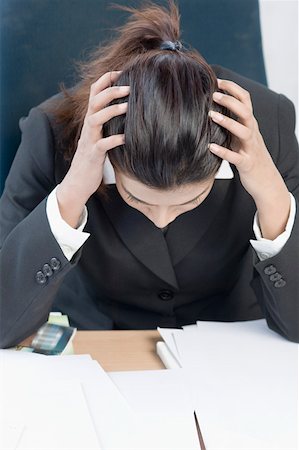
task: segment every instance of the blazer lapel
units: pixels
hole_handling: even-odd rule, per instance
[[[206,199],[198,206],[192,210],[185,213],[177,217],[170,225],[166,235],[166,239],[168,246],[171,259],[174,266],[178,264],[197,244],[204,236],[213,220],[215,220],[217,216],[221,211],[224,204],[228,204],[227,202],[233,190],[232,187],[235,181],[233,180],[224,179],[222,180],[215,180],[213,187]]]
[[[175,289],[179,289],[177,280],[164,236],[161,230],[154,225],[147,217],[137,210],[127,205],[118,192],[115,185],[108,185],[108,196],[107,200],[103,200],[102,204],[112,224],[122,241],[141,263],[154,273],[158,277],[163,280]]]

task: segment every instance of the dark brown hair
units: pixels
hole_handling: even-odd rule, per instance
[[[228,115],[228,111],[213,103],[212,96],[213,92],[218,90],[216,77],[212,69],[197,50],[185,46],[181,49],[169,50],[159,48],[163,42],[180,40],[179,13],[174,0],[168,0],[168,9],[151,2],[146,2],[140,8],[136,8],[113,4],[112,7],[132,13],[126,24],[116,29],[119,37],[97,49],[88,62],[78,64],[81,82],[72,89],[68,90],[62,85],[64,96],[54,111],[57,121],[63,124],[64,151],[65,157],[71,159],[76,150],[88,104],[90,85],[106,72],[116,70],[124,71],[114,85],[130,85],[130,96],[115,100],[111,104],[128,101],[128,109],[126,114],[112,118],[103,127],[104,137],[125,132],[125,144],[109,150],[109,157],[114,167],[148,186],[161,189],[167,189],[193,182],[202,181],[215,175],[222,161],[208,150],[208,143],[214,142],[225,146],[229,145],[230,135],[226,130],[213,122],[208,115],[209,109],[218,110]]]

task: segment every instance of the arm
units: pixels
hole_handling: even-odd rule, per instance
[[[269,327],[291,341],[299,342],[299,279],[298,275],[299,257],[299,228],[298,213],[299,181],[299,159],[298,144],[294,133],[295,123],[295,113],[293,103],[282,95],[277,96],[277,116],[273,106],[272,124],[273,134],[277,132],[279,141],[279,154],[273,162],[260,133],[257,122],[253,115],[252,106],[249,93],[236,84],[227,80],[220,80],[220,86],[228,90],[233,96],[225,95],[220,99],[214,95],[215,100],[228,107],[237,115],[238,121],[225,117],[220,118],[212,114],[212,119],[230,131],[234,137],[231,150],[211,144],[211,151],[237,167],[242,185],[252,197],[256,205],[262,233],[264,238],[274,241],[285,229],[290,212],[290,191],[296,200],[296,210],[294,224],[289,238],[283,247],[276,255],[261,261],[255,252],[253,256],[254,276],[251,284],[266,318]]]
[[[257,212],[254,217],[253,228],[256,238],[256,240],[251,239],[250,242],[252,246],[255,250],[260,260],[264,260],[268,258],[273,257],[281,251],[284,245],[285,245],[291,234],[295,220],[296,212],[296,201],[294,196],[289,192],[291,204],[289,217],[284,231],[278,236],[273,240],[263,238],[258,221]]]
[[[55,296],[65,276],[80,259],[81,248],[68,260],[54,235],[46,213],[47,195],[56,187],[54,161],[55,152],[51,128],[46,114],[38,107],[32,109],[28,117],[21,123],[22,141],[6,182],[4,193],[1,200],[0,226],[1,230],[1,277],[0,348],[14,345],[35,331],[46,320]],[[102,125],[114,116],[126,113],[128,102],[102,107],[116,98],[122,98],[129,94],[130,86],[111,86],[111,82],[117,80],[121,71],[112,71],[103,75],[91,85],[88,106],[79,141],[69,169],[56,191],[60,216],[66,222],[65,226],[76,227],[84,211],[84,205],[101,184],[103,173],[103,166],[107,151],[124,143],[124,134],[118,134],[103,138]]]
[[[66,258],[51,231],[46,213],[46,202],[48,194],[55,186],[54,173],[54,152],[52,136],[52,132],[46,115],[39,108],[33,108],[26,119],[21,122],[22,138],[21,143],[7,179],[4,192],[0,202],[1,255],[0,253],[1,275],[0,346],[5,347],[17,344],[24,338],[36,331],[47,319],[55,295],[67,272],[78,262],[81,254],[79,250],[71,262]]]
[[[277,166],[290,193],[291,191],[296,201],[296,209],[294,223],[290,236],[283,248],[274,256],[261,261],[253,251],[254,277],[251,284],[264,312],[269,328],[281,334],[290,340],[299,343],[299,220],[298,210],[299,188],[299,154],[298,145],[294,131],[295,127],[295,112],[293,104],[284,96],[280,94],[278,114],[279,130],[279,142],[280,150],[277,162]]]
[[[68,260],[71,260],[76,252],[84,243],[91,234],[82,231],[87,222],[87,215],[88,215],[86,206],[84,206],[83,213],[79,220],[78,227],[75,229],[65,222],[61,216],[56,195],[58,185],[50,194],[47,199],[46,210],[47,216],[52,233],[59,244],[64,254]]]

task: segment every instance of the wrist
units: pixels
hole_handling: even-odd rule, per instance
[[[241,181],[245,188],[255,201],[256,205],[265,203],[266,204],[273,201],[273,200],[277,194],[287,189],[284,181],[280,173],[275,165],[272,160],[270,162],[262,160],[257,168],[255,166],[255,170],[247,173],[241,177]]]
[[[291,204],[291,197],[285,185],[285,188],[278,191],[274,191],[272,197],[265,197],[256,202],[258,217],[260,228],[263,238],[273,240],[285,231],[286,226],[289,217]]]
[[[84,209],[84,207],[88,199],[83,197],[85,196],[77,195],[75,190],[70,188],[62,183],[56,188],[56,196],[59,209],[62,219],[72,227],[77,228]]]
[[[253,195],[252,195],[257,208],[260,211],[264,211],[275,210],[279,211],[281,207],[284,209],[288,208],[290,204],[290,197],[288,189],[285,183],[280,174],[278,177],[273,177],[269,180],[267,180],[264,184],[260,184],[257,192]]]

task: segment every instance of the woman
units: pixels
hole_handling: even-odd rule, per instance
[[[35,107],[21,123],[22,141],[11,169],[1,201],[2,265],[1,348],[15,345],[32,333],[47,320],[49,310],[59,310],[69,315],[70,324],[81,329],[145,329],[160,326],[175,327],[201,320],[233,321],[266,318],[269,327],[289,340],[299,342],[298,303],[299,220],[296,210],[299,188],[299,163],[297,142],[294,133],[295,117],[293,104],[285,97],[220,66],[209,66],[197,51],[183,47],[179,39],[179,16],[177,6],[170,0],[169,10],[153,4],[137,9],[121,7],[132,14],[127,23],[119,29],[119,37],[96,52],[90,62],[81,67],[81,82]],[[113,171],[107,172],[108,151]]]

